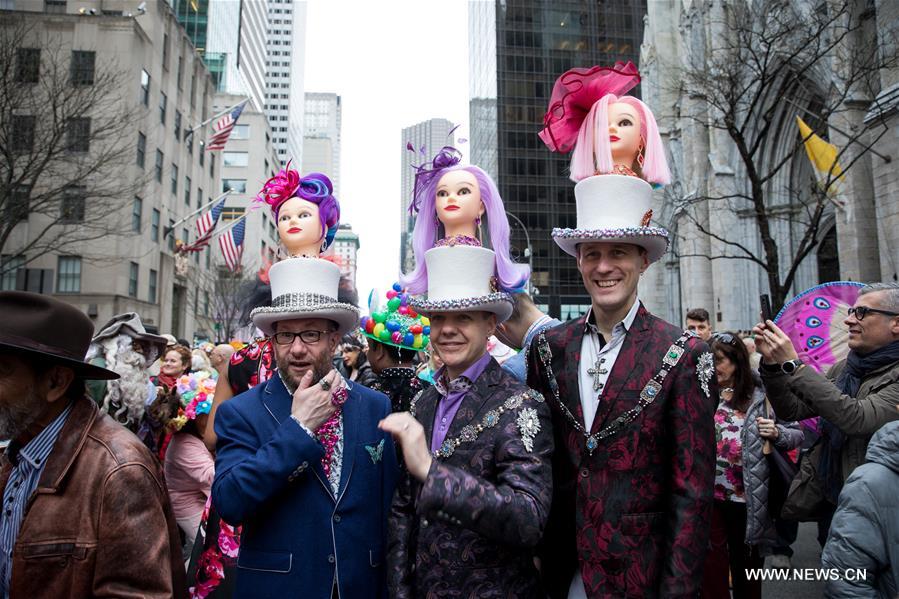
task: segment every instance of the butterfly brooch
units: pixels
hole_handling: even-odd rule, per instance
[[[384,443],[384,439],[381,439],[380,442],[375,445],[366,445],[365,448],[369,455],[374,465],[381,461],[383,457]]]

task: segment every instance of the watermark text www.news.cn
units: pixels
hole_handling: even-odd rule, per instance
[[[748,580],[775,581],[837,581],[841,580],[852,581],[865,581],[867,577],[866,569],[848,569],[844,570],[833,568],[828,569],[822,568],[793,568],[789,569],[746,569],[746,576]]]

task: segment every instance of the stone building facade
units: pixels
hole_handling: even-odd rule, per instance
[[[738,242],[757,255],[763,255],[760,236],[750,204],[742,201],[689,203],[690,198],[746,195],[750,185],[736,145],[726,133],[708,126],[708,116],[716,109],[687,88],[685,71],[712,59],[712,55],[730,33],[725,27],[725,4],[720,0],[651,0],[648,6],[640,66],[643,98],[654,111],[671,160],[673,183],[656,193],[653,220],[673,233],[670,252],[644,275],[640,294],[652,311],[677,324],[688,309],[702,307],[711,312],[713,328],[720,330],[749,329],[758,319],[759,294],[770,291],[766,268],[745,259],[721,258],[736,252],[721,240]],[[866,90],[853,90],[842,98],[830,121],[815,124],[817,98],[824,98],[840,85],[841,57],[860,53],[861,38],[876,39],[880,57],[897,56],[896,35],[899,30],[899,4],[883,0],[847,0],[850,14],[863,24],[853,36],[846,36],[797,89],[771,100],[781,107],[772,113],[778,121],[762,144],[772,160],[786,160],[785,165],[765,187],[773,238],[782,257],[780,267],[783,276],[805,230],[802,201],[815,174],[804,151],[787,156],[799,138],[794,117],[799,115],[841,150],[840,165],[849,165],[834,197],[844,208],[827,201],[814,248],[799,264],[788,298],[814,285],[831,280],[894,281],[899,277],[899,174],[894,163],[899,156],[899,70],[893,65],[878,70]],[[820,9],[809,2],[787,3],[798,13]],[[844,132],[856,132],[857,142],[848,142]],[[870,144],[875,152],[863,150]]]
[[[208,201],[220,186],[220,161],[216,154],[204,153],[200,142],[206,138],[208,127],[187,136],[188,130],[212,115],[214,91],[210,75],[168,3],[161,0],[148,0],[138,12],[133,1],[38,2],[31,0],[6,0],[0,7],[0,27],[20,17],[33,26],[32,38],[24,43],[34,51],[49,41],[65,49],[92,57],[92,66],[118,70],[124,85],[115,101],[125,103],[133,115],[130,149],[122,161],[120,176],[142,183],[133,197],[114,198],[107,218],[126,234],[85,241],[66,247],[65,251],[33,256],[20,256],[24,265],[3,278],[2,289],[25,289],[50,293],[86,312],[98,328],[114,315],[127,311],[138,312],[147,326],[185,338],[208,335],[212,327],[207,307],[210,290],[194,269],[185,276],[175,274],[174,239],[195,238],[192,218],[176,226],[167,236],[167,229]],[[2,252],[14,256],[26,248],[40,215],[30,213],[15,229]],[[190,260],[208,265],[209,248]],[[45,50],[34,54],[41,57],[41,69],[48,67],[49,53]],[[90,197],[85,198],[84,210],[95,210]],[[105,114],[91,114],[97,127]],[[38,179],[37,186],[49,184]]]

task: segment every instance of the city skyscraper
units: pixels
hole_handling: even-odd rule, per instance
[[[508,0],[492,2],[475,1],[469,2],[470,117],[471,161],[494,176],[510,218],[512,257],[532,265],[532,285],[536,287],[535,303],[553,316],[568,319],[584,313],[590,304],[574,259],[560,251],[551,238],[552,227],[574,227],[576,219],[573,184],[568,177],[569,156],[550,153],[538,137],[555,79],[569,69],[631,60],[638,63],[646,1],[613,0],[586,2],[579,0]],[[638,88],[629,93],[640,95]]]
[[[414,185],[415,165],[431,160],[442,147],[455,145],[455,137],[449,133],[456,125],[447,119],[434,118],[403,129],[401,141],[401,174],[402,178],[400,212],[401,229],[400,266],[403,272],[410,272],[414,266],[414,257],[411,245],[411,238],[416,216],[409,214],[409,207],[411,203]],[[415,149],[415,154],[406,148],[409,143]]]
[[[283,165],[290,159],[296,164],[302,164],[303,152],[303,119],[305,107],[304,76],[306,13],[306,2],[297,0],[268,0],[268,17],[266,75],[266,111],[274,136],[274,144]]]
[[[168,0],[176,17],[183,27],[198,53],[202,56],[205,50],[207,41],[207,28],[210,2],[216,0]]]
[[[335,196],[340,200],[340,158],[341,136],[341,100],[338,94],[306,92],[305,97],[304,132],[302,173],[317,172],[325,173],[332,181]]]
[[[266,0],[259,0],[252,2],[241,2],[234,0],[206,0],[209,9],[208,30],[206,37],[206,48],[204,59],[213,75],[217,92],[249,96],[257,109],[262,110],[265,105],[265,84],[267,24]]]

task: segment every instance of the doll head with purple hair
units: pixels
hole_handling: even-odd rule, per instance
[[[436,245],[442,245],[446,236],[445,225],[438,219],[437,196],[441,181],[447,173],[463,170],[475,178],[483,208],[478,224],[485,224],[491,248],[496,255],[496,278],[500,290],[510,292],[522,291],[526,286],[529,275],[529,266],[513,262],[509,254],[509,240],[510,230],[502,199],[495,184],[488,174],[477,166],[460,164],[457,150],[445,147],[434,161],[432,169],[420,169],[417,177],[411,211],[418,213],[413,233],[412,243],[416,264],[412,272],[401,277],[401,283],[412,294],[426,293],[428,285],[425,253]],[[447,159],[448,149],[455,153],[451,159]]]
[[[580,126],[571,159],[571,179],[576,182],[598,174],[633,174],[656,186],[664,185],[670,182],[670,175],[663,146],[655,119],[650,109],[636,97],[607,94],[594,103]]]
[[[318,257],[332,242],[338,228],[340,217],[340,208],[337,200],[333,195],[333,187],[329,177],[320,173],[311,173],[303,178],[297,170],[291,169],[289,162],[286,167],[266,182],[255,200],[269,205],[274,220],[277,226],[282,244],[290,256]]]

